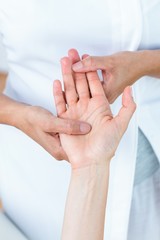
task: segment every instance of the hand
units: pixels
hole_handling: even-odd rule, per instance
[[[39,144],[49,153],[54,157],[59,160],[63,159],[68,160],[68,157],[66,153],[62,147],[61,144],[59,137],[59,133],[65,133],[70,135],[73,134],[85,134],[89,132],[91,128],[88,124],[83,122],[65,119],[61,119],[54,116],[53,114],[46,110],[41,107],[26,106],[21,109],[21,113],[16,115],[20,116],[20,114],[22,114],[21,119],[18,123],[18,128],[28,135],[30,137]],[[17,118],[16,121],[17,123]]]
[[[79,168],[90,165],[94,162],[110,160],[113,156],[121,138],[124,133],[135,110],[135,103],[134,103],[131,95],[131,91],[129,87],[125,89],[122,100],[123,105],[117,116],[113,118],[109,104],[98,76],[96,72],[90,72],[86,74],[80,73],[73,74],[72,69],[72,63],[80,60],[77,52],[75,55],[75,50],[70,50],[69,53],[70,58],[66,57],[62,59],[61,63],[65,90],[66,102],[65,102],[60,81],[56,80],[54,83],[54,95],[58,116],[64,119],[73,119],[88,122],[92,127],[91,131],[87,134],[83,136],[71,136],[64,134],[60,134],[61,143],[66,153],[73,168]]]
[[[110,103],[113,103],[119,95],[123,92],[126,87],[131,85],[137,80],[144,75],[145,76],[143,63],[141,61],[142,52],[131,52],[128,51],[124,52],[120,52],[116,54],[110,56],[98,57],[92,57],[90,56],[79,62],[73,65],[73,70],[77,72],[83,72],[94,71],[100,69],[102,70],[103,80],[103,84],[104,90],[108,99]]]

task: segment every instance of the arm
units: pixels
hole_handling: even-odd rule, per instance
[[[131,85],[142,77],[146,75],[158,78],[160,78],[160,50],[145,50],[141,51],[129,52],[130,51],[116,53],[110,56],[98,57],[89,57],[74,65],[73,70],[77,72],[82,72],[93,71],[101,68],[103,75],[103,86],[106,94],[110,103],[114,102],[115,99],[122,93],[126,86]]]
[[[18,125],[18,123],[21,116],[25,111],[27,107],[27,105],[19,103],[6,96],[2,93],[0,93],[0,122],[1,124],[5,124],[13,126],[16,126],[16,121]]]
[[[0,211],[1,211],[3,207],[2,205],[1,198],[0,200]]]
[[[7,74],[6,72],[0,71],[0,92],[2,92],[5,86],[5,85]]]
[[[160,78],[160,50],[144,50],[146,51],[141,51],[137,52],[137,56],[139,53],[139,62],[142,63],[142,71],[141,76],[145,76],[146,75],[151,76],[156,78]]]
[[[1,93],[0,96],[0,123],[10,125],[16,127],[22,131],[34,140],[53,156],[58,159],[68,159],[66,154],[62,147],[56,132],[61,132],[71,134],[82,134],[87,133],[90,129],[90,127],[87,123],[77,122],[73,120],[65,120],[57,118],[53,114],[46,110],[40,107],[31,106],[21,103],[17,102]]]
[[[104,229],[104,224],[106,203],[108,188],[109,167],[109,163],[110,159],[103,164],[97,165],[92,165],[85,168],[77,169],[73,169],[72,172],[69,190],[68,193],[68,198],[66,204],[66,208],[64,221],[64,225],[62,235],[62,240],[88,240],[90,239],[95,240],[99,240],[103,239]]]
[[[113,157],[120,140],[125,131],[132,116],[135,110],[135,105],[132,98],[130,88],[125,89],[122,100],[123,105],[117,116],[113,118],[108,101],[106,97],[98,76],[97,72],[90,72],[87,74],[74,74],[72,77],[72,63],[79,60],[78,53],[73,50],[69,51],[69,58],[64,58],[61,63],[62,65],[63,78],[65,89],[65,98],[67,102],[67,107],[64,98],[60,81],[54,81],[54,93],[58,116],[65,119],[67,118],[80,120],[88,122],[92,127],[91,131],[86,136],[71,136],[64,134],[60,134],[61,143],[68,156],[72,171],[64,219],[64,223],[62,233],[62,240],[102,240],[104,232],[104,225],[106,202],[108,187],[109,167],[111,158]]]

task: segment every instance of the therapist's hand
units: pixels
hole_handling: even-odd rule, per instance
[[[112,116],[111,110],[98,76],[96,72],[90,72],[86,74],[78,73],[80,74],[73,74],[72,69],[72,65],[73,61],[79,60],[78,54],[74,56],[73,50],[71,50],[68,57],[63,58],[61,62],[62,66],[63,79],[65,88],[65,94],[67,103],[67,107],[63,94],[61,84],[58,80],[54,82],[54,95],[58,116],[65,119],[73,119],[88,122],[92,127],[91,131],[87,134],[83,136],[70,136],[66,134],[60,134],[62,145],[66,152],[73,169],[89,166],[96,163],[99,164],[107,162],[113,157],[119,142],[126,129],[131,118],[135,110],[135,104],[132,97],[130,88],[126,88],[123,95],[122,102],[123,106],[116,117]]]
[[[72,120],[66,119],[62,119],[55,116],[53,114],[41,107],[29,106],[25,106],[21,108],[19,115],[17,111],[16,124],[14,124],[14,125],[25,133],[44,148],[45,150],[58,160],[64,160],[62,159],[68,160],[67,154],[66,153],[63,149],[60,142],[59,133],[65,133],[70,135],[75,134],[81,134],[79,135],[85,134],[89,132],[91,128],[89,124],[83,122]]]
[[[113,55],[100,57],[89,56],[81,61],[73,65],[73,70],[76,72],[85,72],[94,71],[100,69],[102,70],[103,78],[103,86],[107,97],[110,103],[113,103],[118,96],[123,92],[126,87],[127,86],[131,85],[137,80],[144,75],[144,71],[145,71],[142,60],[142,52],[132,52],[127,51],[123,52],[120,52]],[[74,50],[75,52],[75,56],[76,54],[76,50]]]

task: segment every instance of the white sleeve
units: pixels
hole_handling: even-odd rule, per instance
[[[27,240],[27,239],[14,225],[1,211],[0,213],[0,239],[7,240],[14,240],[12,239],[21,240]]]

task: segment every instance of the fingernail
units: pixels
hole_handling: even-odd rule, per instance
[[[80,126],[80,131],[83,133],[87,133],[91,130],[91,126],[89,124],[81,123]]]
[[[72,68],[74,69],[72,70],[76,70],[74,71],[79,70],[83,68],[83,66],[82,62],[78,62],[74,64],[73,64]]]

